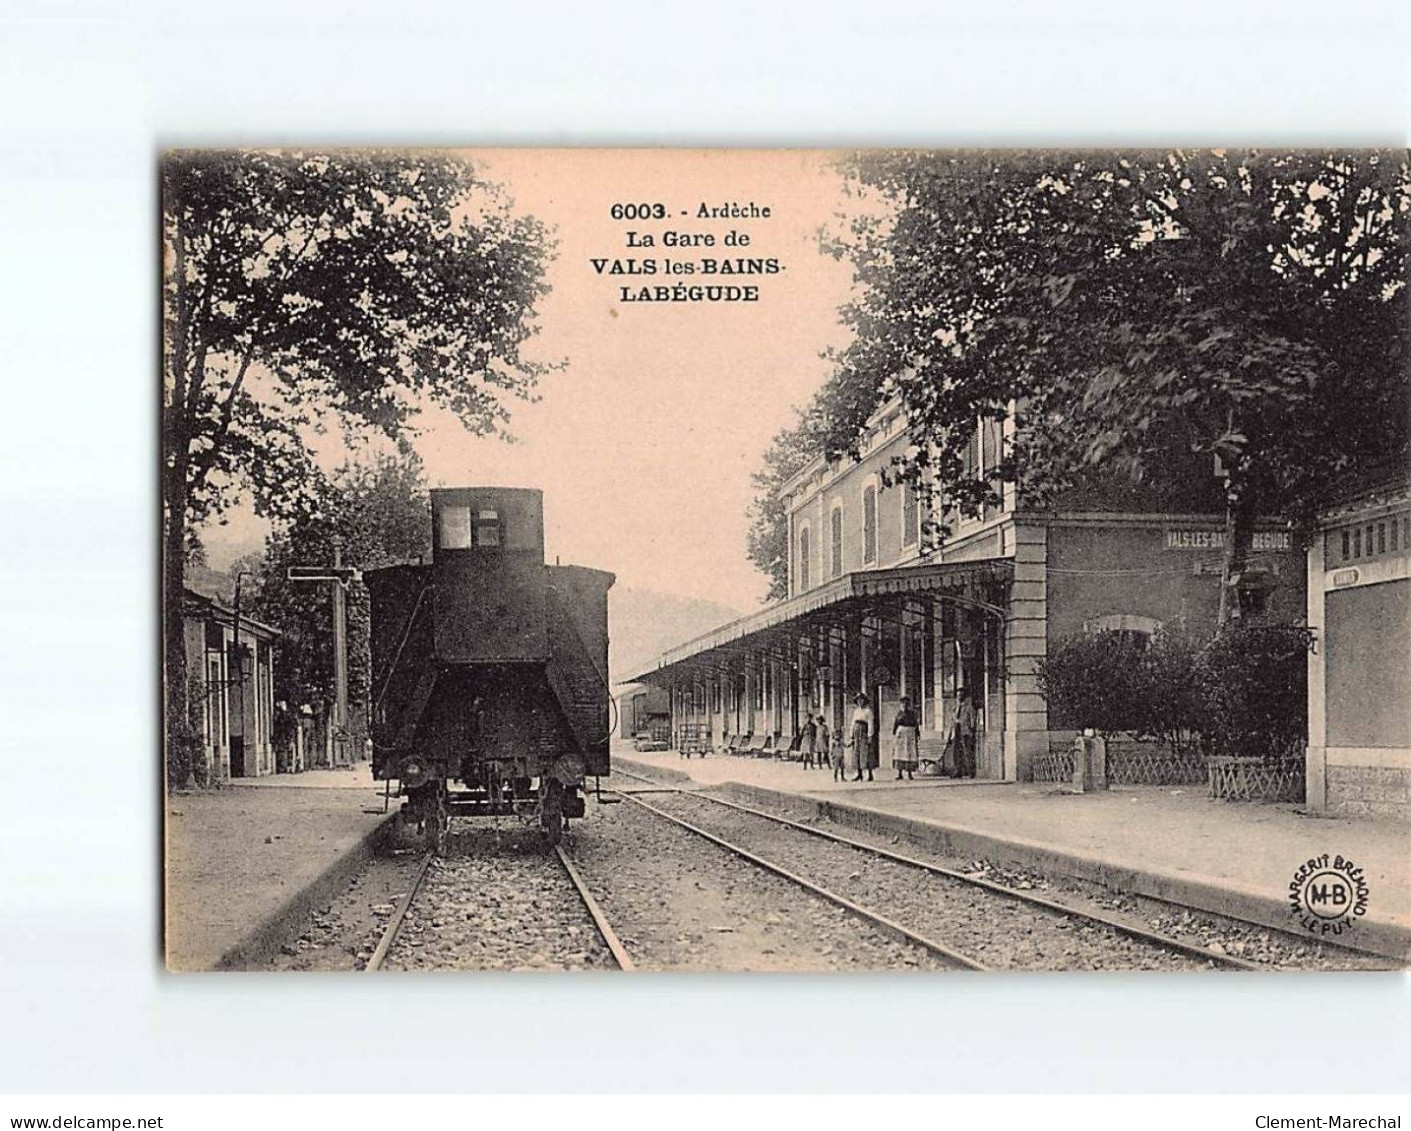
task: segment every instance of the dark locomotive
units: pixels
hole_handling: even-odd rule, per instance
[[[489,487],[432,490],[433,561],[366,571],[364,578],[370,594],[373,673],[373,770],[377,780],[399,783],[404,818],[423,828],[433,846],[440,848],[451,814],[518,816],[538,821],[548,842],[556,844],[569,818],[584,816],[586,780],[609,773],[610,712],[607,594],[615,579],[611,572],[544,563],[542,495],[539,490]]]

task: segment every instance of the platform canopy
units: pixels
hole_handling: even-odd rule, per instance
[[[1012,563],[1007,559],[986,559],[851,572],[729,623],[664,652],[655,666],[632,675],[628,681],[664,685],[728,669],[731,660],[747,654],[767,654],[787,661],[795,657],[800,642],[864,618],[897,623],[933,604],[948,602],[1004,619],[1007,586],[1012,577]]]

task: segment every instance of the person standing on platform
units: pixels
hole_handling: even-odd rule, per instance
[[[817,726],[811,713],[806,718],[802,731],[801,744],[802,764],[805,769],[814,769],[817,734]]]
[[[976,777],[976,739],[977,713],[973,702],[968,694],[962,696],[958,710],[955,731],[956,739],[957,777]]]
[[[852,715],[850,729],[850,745],[853,750],[856,774],[853,780],[859,782],[863,780],[862,773],[865,767],[868,781],[873,781],[873,770],[875,763],[872,751],[872,740],[875,729],[874,716],[866,695],[859,694],[856,698],[856,705]]]
[[[911,707],[909,698],[903,696],[900,701],[900,709],[894,722],[893,737],[893,760],[896,771],[896,780],[902,780],[904,772],[912,781],[919,762],[919,724],[916,714]]]
[[[828,760],[833,772],[833,781],[844,781],[845,747],[841,730],[834,736],[824,715],[818,717],[821,749],[827,752]]]

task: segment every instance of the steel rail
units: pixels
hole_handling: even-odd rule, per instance
[[[435,854],[427,853],[423,857],[412,886],[400,906],[389,921],[379,942],[364,968],[364,973],[373,973],[379,971],[398,933],[415,898],[423,885]]]
[[[784,878],[896,937],[920,947],[940,957],[952,965],[971,970],[984,971],[990,969],[974,958],[918,933],[881,914],[817,884],[785,868],[667,812],[632,794],[620,793],[624,798],[656,815],[697,835],[766,871]]]
[[[601,907],[588,888],[586,882],[561,845],[555,845],[555,852],[598,930],[599,934],[611,953],[620,971],[629,972],[636,970],[634,962],[609,922]]]
[[[995,893],[1007,898],[1106,926],[1127,936],[1155,945],[1240,970],[1263,971],[1269,967],[1155,932],[1097,912],[1083,909],[927,861],[922,860],[828,830],[815,827],[776,814],[707,794],[677,787],[674,791],[759,817],[802,832]],[[617,771],[644,780],[653,780],[625,771]]]

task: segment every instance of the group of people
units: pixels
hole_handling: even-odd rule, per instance
[[[852,781],[873,781],[879,758],[873,739],[876,726],[875,716],[867,696],[858,694],[846,734],[834,735],[824,715],[806,716],[800,746],[803,768],[831,766],[834,781],[847,781],[847,772],[852,771]],[[897,780],[913,780],[920,763],[920,721],[908,697],[902,697],[893,724],[893,764]],[[964,773],[964,763],[973,757],[976,717],[974,706],[967,698],[961,700],[949,749],[953,752],[950,761],[957,774]]]

